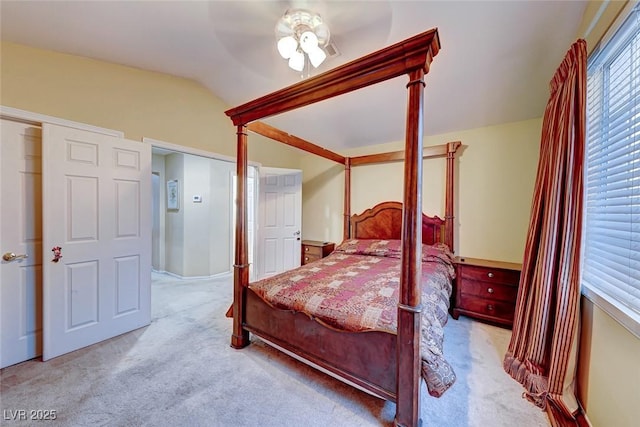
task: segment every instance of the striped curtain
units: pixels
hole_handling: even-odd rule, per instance
[[[580,249],[582,226],[583,192],[583,175],[586,113],[586,42],[580,39],[572,45],[550,83],[550,97],[544,114],[539,160],[512,335],[504,361],[504,370],[524,386],[526,397],[551,415],[555,425],[575,425],[579,407],[574,392],[574,385],[578,338],[580,290]]]

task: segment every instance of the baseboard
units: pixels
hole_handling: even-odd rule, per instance
[[[207,276],[182,276],[172,272],[164,271],[152,270],[154,273],[163,274],[182,280],[203,280],[223,278],[232,275],[231,271],[219,273],[213,275]]]

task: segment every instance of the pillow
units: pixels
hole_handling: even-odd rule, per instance
[[[401,253],[401,241],[399,240],[362,239],[347,239],[340,244],[335,250],[334,252],[342,252],[347,254],[362,255],[369,255],[385,257],[387,256],[399,258]]]
[[[379,256],[384,257],[401,258],[402,248],[401,240],[360,239],[347,239],[336,248],[334,252],[341,252],[346,254]],[[446,263],[452,263],[454,258],[448,247],[442,243],[437,243],[433,245],[422,244],[422,262],[442,261]]]
[[[432,245],[422,244],[422,262],[437,261],[442,261],[448,264],[454,264],[454,256],[447,245],[443,243],[436,243]]]

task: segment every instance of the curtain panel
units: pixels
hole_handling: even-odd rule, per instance
[[[580,290],[580,252],[583,206],[583,174],[586,121],[586,42],[580,38],[572,45],[550,83],[550,96],[544,114],[538,167],[511,340],[504,361],[504,370],[524,386],[526,397],[540,407],[548,410],[559,425],[573,425],[579,408],[574,392],[574,385],[578,338]]]

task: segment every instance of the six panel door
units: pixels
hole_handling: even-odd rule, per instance
[[[271,276],[300,266],[301,234],[301,190],[302,172],[298,170],[293,170],[273,168],[260,168],[259,197],[259,225],[258,262],[259,278]]]
[[[43,284],[44,296],[44,338],[43,361],[150,324],[151,248],[152,217],[151,212],[151,145],[96,133],[53,125],[43,124],[43,223],[45,252],[51,259],[45,259]],[[62,257],[56,261],[53,250],[57,246]]]

